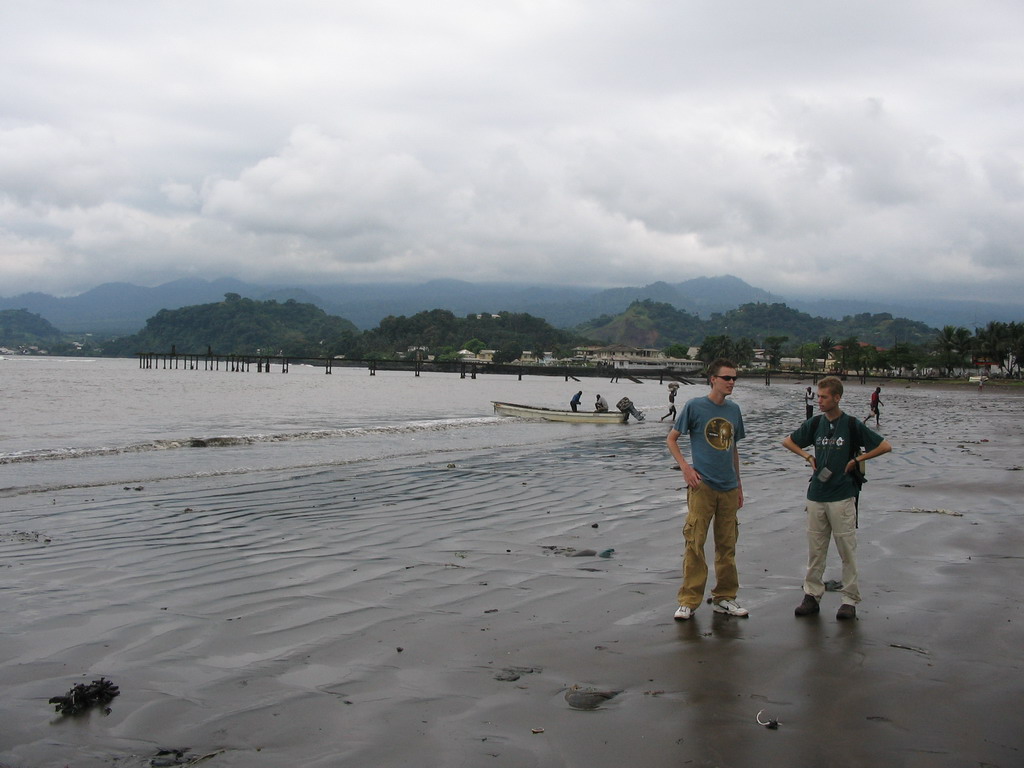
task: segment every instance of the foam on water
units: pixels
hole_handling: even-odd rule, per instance
[[[0,453],[0,465],[44,461],[117,456],[123,454],[173,450],[188,448],[210,448],[244,446],[266,443],[354,438],[376,435],[399,435],[493,426],[508,422],[498,417],[479,417],[481,418],[445,419],[367,427],[355,427],[343,429],[251,434],[243,435],[213,435],[201,437],[161,439],[119,446],[108,446],[45,448],[12,452],[8,454]]]

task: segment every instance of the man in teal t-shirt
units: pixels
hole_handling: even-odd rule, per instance
[[[836,616],[839,620],[856,618],[856,606],[860,601],[856,560],[856,499],[859,489],[853,477],[864,461],[891,451],[891,445],[879,435],[842,411],[839,406],[843,393],[842,381],[830,375],[818,383],[818,403],[821,414],[805,421],[798,429],[784,439],[783,446],[810,463],[812,474],[807,493],[808,565],[804,583],[804,599],[794,612],[798,616],[818,614],[825,587],[822,581],[830,539],[834,539],[842,562],[842,604]],[[814,446],[814,454],[804,451],[809,446]],[[856,453],[861,448],[867,449],[865,453]]]
[[[735,556],[738,533],[737,511],[744,504],[739,473],[739,459],[736,444],[745,435],[740,407],[726,397],[732,394],[737,377],[735,364],[720,358],[709,365],[710,394],[692,399],[685,404],[667,438],[667,446],[680,468],[687,486],[687,515],[683,530],[685,544],[683,582],[677,593],[678,608],[673,618],[687,621],[702,601],[709,573],[704,550],[709,528],[714,521],[716,583],[712,593],[713,611],[736,616],[748,616],[748,611],[735,603],[739,585]],[[677,441],[682,433],[689,436],[691,460],[687,462]]]

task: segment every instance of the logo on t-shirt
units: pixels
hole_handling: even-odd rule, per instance
[[[705,437],[709,445],[718,450],[727,450],[731,449],[733,442],[733,426],[727,419],[720,417],[716,417],[709,420],[704,431]]]
[[[816,438],[816,445],[822,447],[827,447],[831,446],[841,448],[845,443],[844,437],[832,438],[827,435],[823,435]]]

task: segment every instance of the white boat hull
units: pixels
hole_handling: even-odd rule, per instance
[[[494,412],[500,415],[531,419],[564,422],[587,423],[624,423],[628,417],[627,413],[617,411],[597,412],[561,410],[493,401]]]

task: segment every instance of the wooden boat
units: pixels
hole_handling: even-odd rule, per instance
[[[492,401],[495,413],[499,415],[551,421],[585,423],[623,423],[628,419],[628,414],[617,410],[604,412],[560,410],[541,407],[515,404],[496,401]]]

